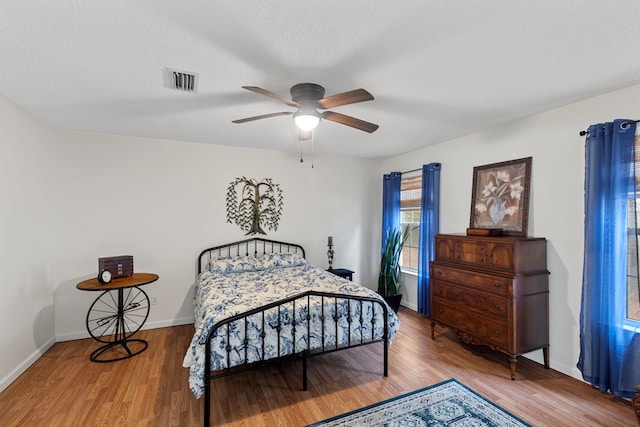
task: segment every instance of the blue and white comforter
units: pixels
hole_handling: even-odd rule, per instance
[[[308,263],[286,267],[275,267],[250,271],[223,273],[207,271],[201,273],[195,288],[194,304],[195,312],[195,333],[182,365],[190,368],[189,386],[197,399],[204,393],[204,366],[206,337],[216,323],[230,317],[310,290],[376,298],[383,301],[376,293],[369,289],[331,274]],[[246,334],[248,341],[245,346],[245,325],[238,322],[231,323],[229,344],[227,340],[227,326],[222,326],[212,337],[211,367],[213,371],[227,368],[227,344],[231,346],[230,365],[235,366],[245,363],[245,347],[248,363],[277,357],[299,352],[307,349],[307,303],[306,298],[296,301],[295,312],[292,304],[280,308],[267,311],[265,318],[265,338],[264,351],[261,336],[263,332],[261,313],[250,317]],[[324,346],[348,344],[351,334],[351,342],[360,342],[361,335],[365,340],[382,338],[384,331],[383,312],[377,304],[373,311],[370,303],[358,304],[351,303],[348,310],[347,300],[339,300],[337,337],[335,323],[329,320],[336,312],[334,300],[325,300],[325,326],[323,332],[320,318],[322,314],[320,297],[311,297],[310,349],[321,348],[324,334]],[[401,322],[389,307],[388,312],[388,329],[390,343]],[[281,328],[279,345],[277,336],[278,316]],[[346,313],[349,309],[353,322],[350,327]],[[292,329],[292,320],[295,315],[295,333]],[[372,311],[376,317],[372,331]],[[364,321],[360,326],[360,310]]]

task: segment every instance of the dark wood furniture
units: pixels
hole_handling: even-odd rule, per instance
[[[88,291],[98,291],[102,292],[89,308],[86,320],[87,330],[94,339],[105,344],[93,351],[89,360],[96,362],[109,362],[125,359],[137,355],[146,349],[148,344],[142,339],[130,339],[142,326],[148,317],[149,309],[149,298],[139,286],[155,282],[160,277],[156,274],[146,273],[133,273],[132,276],[118,278],[107,284],[100,283],[96,277],[80,282],[76,285],[77,289]],[[113,351],[119,346],[125,350],[124,354]]]
[[[347,269],[343,268],[339,268],[337,269],[328,269],[327,271],[333,274],[348,280],[351,281],[353,280],[353,275],[354,271]]]
[[[435,325],[440,324],[453,330],[459,338],[468,343],[483,345],[509,355],[511,379],[515,380],[517,356],[538,349],[543,349],[544,367],[549,368],[549,341],[548,272],[546,268],[546,240],[542,238],[532,238],[511,236],[497,237],[485,237],[440,234],[435,237],[435,260],[431,262],[431,336],[435,338]]]

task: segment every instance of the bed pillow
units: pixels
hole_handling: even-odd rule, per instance
[[[288,267],[298,266],[306,264],[306,260],[300,254],[296,253],[271,253],[262,255],[259,260],[261,264],[262,268],[266,269]]]
[[[239,256],[237,257],[222,257],[212,258],[210,262],[210,271],[213,273],[223,273],[244,272],[257,270],[261,268],[261,264],[257,258],[248,256]]]

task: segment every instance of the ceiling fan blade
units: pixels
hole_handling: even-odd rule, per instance
[[[299,133],[299,141],[306,141],[311,139],[312,137],[312,130],[308,130],[306,131],[301,129]]]
[[[253,86],[242,86],[242,88],[262,95],[267,96],[291,106],[299,108],[300,106],[298,103],[290,99],[286,98],[268,90],[259,87]]]
[[[234,120],[231,122],[236,123],[243,123],[251,121],[257,120],[274,117],[286,115],[291,115],[294,113],[292,112],[278,112],[274,113],[265,114],[257,116]]]
[[[371,133],[375,131],[379,128],[379,125],[368,122],[349,116],[343,114],[330,111],[326,111],[322,113],[322,117],[327,120],[331,121],[355,128],[363,131]]]
[[[364,89],[357,89],[354,90],[326,97],[317,101],[320,108],[326,109],[344,105],[356,103],[373,100],[375,98],[369,92]]]

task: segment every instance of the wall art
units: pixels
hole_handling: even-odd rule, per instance
[[[262,234],[266,235],[265,229],[277,231],[283,208],[283,194],[278,184],[274,183],[271,178],[265,178],[259,182],[254,179],[243,177],[233,180],[229,185],[226,198],[227,222],[237,224],[248,235]]]
[[[474,167],[471,207],[470,230],[500,230],[501,234],[527,236],[530,183],[532,161],[531,157]]]

